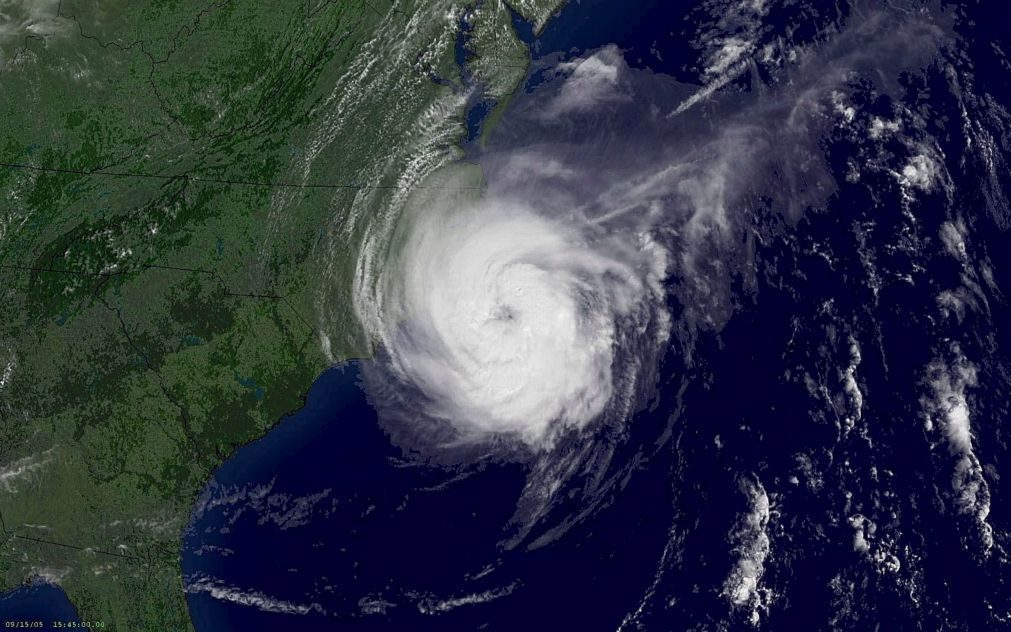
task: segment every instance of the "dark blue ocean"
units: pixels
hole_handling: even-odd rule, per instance
[[[79,623],[77,612],[62,589],[52,584],[39,582],[17,588],[0,596],[0,628],[13,629],[20,625],[24,629],[28,629],[48,631],[66,629],[67,624]]]
[[[189,578],[214,577],[294,605],[319,605],[303,614],[269,613],[255,607],[228,603],[205,593],[189,594],[190,613],[198,630],[254,630],[301,625],[314,629],[338,629],[352,620],[359,629],[477,629],[494,621],[498,629],[523,627],[532,609],[542,613],[539,619],[560,626],[582,618],[573,612],[585,612],[584,627],[602,615],[617,618],[643,587],[632,584],[613,585],[612,576],[649,577],[669,526],[670,504],[666,488],[650,484],[646,477],[594,524],[598,532],[538,551],[503,551],[499,545],[524,481],[521,466],[497,463],[448,469],[406,462],[381,429],[359,385],[359,367],[355,363],[326,371],[312,387],[304,408],[263,439],[242,449],[216,473],[214,498],[258,484],[270,486],[270,495],[303,498],[326,493],[308,523],[292,527],[289,520],[264,519],[263,511],[249,511],[234,520],[234,506],[206,512],[192,525],[184,546],[184,572]],[[508,586],[509,598],[496,608],[496,601],[439,613],[453,599],[495,590]],[[371,599],[385,614],[362,617],[362,604]],[[228,555],[195,553],[208,545],[232,551]],[[636,515],[643,506],[654,508],[648,515]],[[491,568],[485,577],[462,582]]]

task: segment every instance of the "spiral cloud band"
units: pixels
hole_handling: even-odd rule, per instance
[[[562,428],[581,428],[602,414],[614,394],[612,375],[619,326],[641,308],[648,292],[631,255],[626,249],[596,248],[587,234],[568,225],[539,216],[519,202],[482,201],[469,208],[426,208],[411,224],[395,270],[388,270],[382,296],[383,332],[392,372],[424,393],[428,406],[424,413],[450,421],[462,434],[512,434],[531,444],[544,445]]]
[[[689,256],[686,248],[671,256],[681,235],[701,235],[694,227],[721,220],[720,206],[696,202],[722,196],[729,187],[725,165],[700,154],[692,142],[694,126],[656,116],[648,94],[668,88],[664,80],[633,73],[612,46],[589,57],[557,65],[537,90],[519,103],[508,124],[480,157],[480,179],[472,166],[456,164],[434,172],[385,212],[392,222],[376,222],[367,237],[357,269],[355,310],[378,353],[366,370],[366,382],[394,439],[416,448],[468,445],[487,439],[514,438],[536,452],[552,450],[564,436],[574,436],[598,422],[620,429],[646,398],[673,321],[668,311],[666,279],[673,261]],[[630,120],[621,144],[606,135],[585,135],[592,122],[580,117],[619,117]],[[713,281],[704,285],[706,300],[716,300],[721,293]]]

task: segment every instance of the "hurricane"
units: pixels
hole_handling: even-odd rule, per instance
[[[520,201],[488,200],[470,208],[429,208],[412,222],[393,277],[383,287],[383,335],[395,375],[418,386],[426,396],[425,413],[452,423],[463,435],[508,434],[539,448],[549,446],[559,431],[584,428],[604,412],[619,386],[613,375],[617,344],[623,328],[639,326],[649,318],[652,297],[646,276],[651,273],[634,244],[624,244],[592,233],[587,226],[546,219]]]

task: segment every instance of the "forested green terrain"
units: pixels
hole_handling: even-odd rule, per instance
[[[375,214],[438,166],[458,158],[466,93],[455,51],[463,11],[473,11],[468,54],[475,79],[488,95],[503,102],[522,78],[529,54],[516,38],[507,8],[499,1],[371,1],[0,0],[0,516],[2,520],[1,574],[4,590],[39,577],[61,584],[84,619],[118,630],[189,630],[180,563],[180,539],[196,497],[225,458],[297,408],[313,379],[330,363],[368,353],[351,308],[351,284],[364,228]],[[518,0],[512,8],[541,25],[562,0]]]

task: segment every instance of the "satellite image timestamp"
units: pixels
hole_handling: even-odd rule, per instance
[[[502,632],[1011,631],[1011,478],[1011,319],[1011,12],[995,0],[0,0],[0,630]]]

